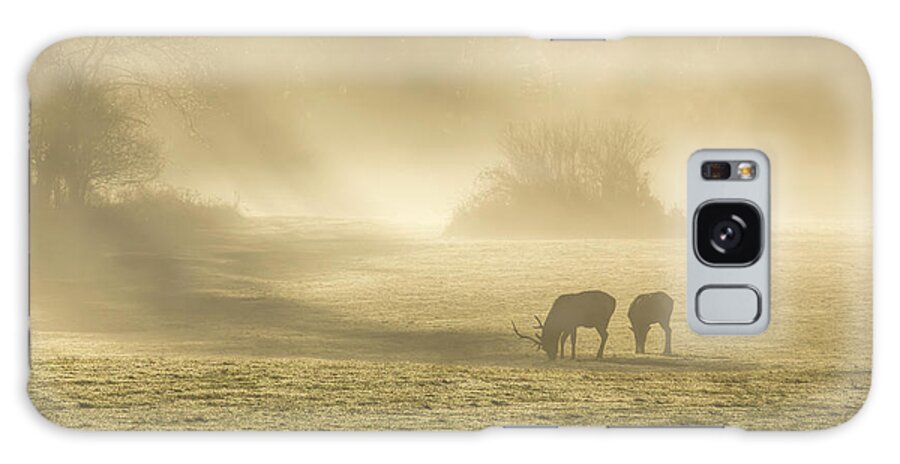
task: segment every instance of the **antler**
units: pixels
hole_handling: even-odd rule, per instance
[[[537,338],[521,334],[518,330],[513,320],[512,322],[512,326],[516,335],[519,337],[530,341],[537,345],[538,348],[542,347],[542,345],[541,341]]]
[[[539,317],[536,315],[534,315],[535,320],[537,321],[538,325],[533,327],[535,329],[543,329],[543,324]]]

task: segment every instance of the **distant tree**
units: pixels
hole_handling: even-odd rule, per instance
[[[573,120],[563,123],[529,122],[510,125],[502,134],[500,142],[504,158],[500,164],[481,172],[474,192],[455,212],[446,232],[457,235],[509,235],[572,236],[655,235],[654,229],[667,229],[669,220],[661,204],[651,191],[645,165],[658,151],[658,144],[646,134],[642,126],[631,122],[618,121],[589,124],[582,120]]]
[[[636,207],[641,208],[657,206],[658,202],[650,190],[647,172],[645,168],[646,163],[658,153],[659,147],[657,142],[648,137],[642,127],[633,123],[615,122],[603,126],[597,139],[600,145],[600,156],[596,159],[599,163],[595,171],[601,185],[601,198],[610,203],[627,208]]]
[[[91,194],[107,192],[118,187],[146,182],[155,179],[162,169],[163,161],[157,141],[147,129],[147,123],[135,115],[139,109],[134,104],[89,83],[71,82],[72,86],[64,91],[35,103],[32,109],[37,116],[32,121],[31,154],[32,178],[39,200],[53,207],[86,205]]]
[[[30,126],[30,157],[33,206],[84,206],[93,198],[108,195],[117,188],[147,182],[156,178],[161,171],[163,163],[158,136],[151,129],[150,119],[159,111],[170,108],[182,115],[188,130],[193,132],[193,115],[204,106],[203,99],[184,77],[188,67],[195,68],[184,49],[186,44],[164,39],[86,38],[58,43],[47,50],[37,59],[29,78],[32,96]]]

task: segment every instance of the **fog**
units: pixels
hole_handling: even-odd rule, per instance
[[[685,159],[696,149],[711,147],[754,147],[765,151],[772,160],[775,221],[797,222],[869,215],[869,196],[846,196],[845,191],[867,192],[871,173],[867,77],[858,60],[836,43],[769,39],[678,40],[631,39],[607,42],[554,42],[523,39],[422,39],[247,39],[215,40],[205,45],[208,71],[193,84],[210,90],[212,109],[196,118],[197,138],[186,135],[175,114],[159,114],[168,163],[164,179],[230,201],[237,194],[247,215],[318,215],[348,217],[377,217],[416,222],[445,222],[454,208],[469,194],[478,172],[502,159],[497,135],[510,123],[537,119],[546,121],[627,119],[642,124],[662,148],[647,169],[654,194],[668,207],[683,204]]]
[[[60,43],[41,54],[31,72],[29,282],[30,397],[43,416],[66,427],[105,429],[467,429],[514,424],[663,426],[692,425],[779,429],[828,428],[850,419],[866,398],[871,376],[871,103],[867,76],[857,57],[833,42],[808,39],[631,39],[608,42],[555,42],[524,39],[196,39],[86,38]],[[752,147],[765,151],[772,161],[772,326],[758,337],[700,337],[688,327],[685,311],[684,165],[692,151],[712,147]],[[643,354],[629,303],[656,291],[671,296],[670,322],[650,329]],[[601,305],[556,305],[586,291],[607,293]],[[569,337],[569,359],[549,362],[550,345]],[[532,344],[513,334],[511,320],[528,332],[537,317]]]

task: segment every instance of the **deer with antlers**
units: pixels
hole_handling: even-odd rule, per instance
[[[513,321],[513,330],[518,337],[533,342],[539,350],[543,349],[551,360],[556,359],[558,353],[560,358],[564,358],[565,342],[571,337],[571,359],[576,359],[576,336],[578,327],[595,328],[602,339],[596,357],[602,358],[608,335],[607,328],[611,317],[615,310],[616,304],[616,299],[603,291],[586,291],[575,294],[567,294],[559,296],[555,301],[543,322],[535,315],[538,325],[533,328],[541,331],[531,336],[521,334]]]

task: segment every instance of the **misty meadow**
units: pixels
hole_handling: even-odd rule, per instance
[[[803,429],[831,427],[852,417],[868,393],[871,361],[871,269],[869,171],[842,156],[846,148],[867,149],[862,101],[835,101],[829,87],[799,86],[790,76],[826,69],[836,61],[830,44],[731,39],[716,44],[734,53],[715,54],[707,38],[678,42],[682,48],[648,39],[622,43],[601,53],[587,44],[508,39],[268,39],[82,38],[55,44],[38,57],[30,75],[30,236],[31,398],[42,415],[62,426],[91,429],[366,429],[472,429],[508,425],[725,425],[756,429]],[[773,323],[756,337],[702,337],[691,332],[684,316],[684,161],[700,141],[765,149],[792,178],[773,178]],[[599,290],[613,297],[601,325],[607,333],[602,359],[597,357],[601,329],[578,328],[576,358],[550,359],[513,330],[533,339],[559,296]],[[649,326],[644,353],[637,353],[629,306],[638,295],[656,292],[671,296],[671,351],[661,326]],[[708,72],[709,60],[740,71],[758,49],[773,50],[763,71],[786,76],[769,84]],[[838,178],[859,196],[830,194],[826,180]],[[791,46],[812,50],[808,63],[791,60]],[[658,59],[638,63],[636,52]],[[804,170],[809,159],[829,160]],[[635,77],[636,65],[651,67]]]

